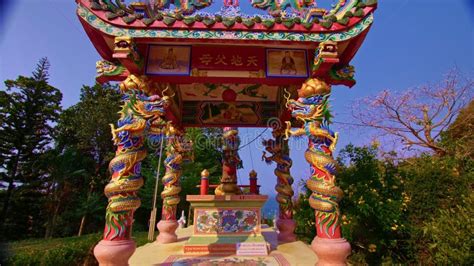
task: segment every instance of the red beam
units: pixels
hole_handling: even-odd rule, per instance
[[[216,83],[220,84],[227,83],[253,84],[281,85],[288,85],[301,84],[308,78],[252,78],[230,77],[202,77],[180,76],[160,76],[146,75],[149,79],[156,82],[177,84],[206,83]]]
[[[78,15],[80,21],[83,26],[86,33],[97,51],[102,58],[108,61],[114,61],[113,57],[112,56],[113,52],[112,51],[107,44],[104,38],[105,34],[97,30],[90,25],[86,22],[80,17]]]

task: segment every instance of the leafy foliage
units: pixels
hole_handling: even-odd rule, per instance
[[[48,75],[49,63],[47,59],[43,58],[39,62],[31,77],[20,76],[15,80],[5,80],[6,91],[0,91],[0,120],[1,124],[0,131],[0,182],[7,186],[6,192],[2,192],[3,199],[0,217],[0,231],[4,231],[2,235],[8,237],[11,233],[15,234],[15,220],[10,218],[17,216],[9,213],[12,199],[18,192],[24,195],[41,194],[37,192],[27,193],[21,190],[37,186],[42,182],[35,169],[41,154],[51,148],[52,139],[55,133],[53,124],[57,121],[61,109],[60,104],[62,95],[60,91],[48,84]],[[38,219],[37,210],[30,213],[30,221]]]
[[[462,196],[470,194],[474,173],[471,168],[461,168],[459,163],[450,156],[440,157],[424,155],[420,157],[408,159],[400,165],[401,173],[406,177],[406,190],[409,198],[407,219],[410,225],[409,232],[411,237],[407,245],[417,260],[426,263],[430,260],[430,254],[428,248],[430,242],[427,236],[423,234],[423,227],[425,222],[434,218],[438,210],[453,208],[462,201]]]
[[[207,169],[210,174],[209,179],[211,184],[218,184],[222,170],[220,160],[220,151],[219,153],[221,130],[219,129],[186,128],[185,137],[193,142],[194,161],[186,163],[182,166],[183,172],[180,180],[182,189],[180,193],[182,199],[179,204],[177,216],[180,217],[182,210],[188,217],[189,209],[189,204],[185,199],[186,195],[199,194],[199,188],[196,186],[200,184],[201,171]],[[145,180],[144,186],[140,189],[139,194],[142,204],[140,208],[135,213],[135,221],[134,228],[138,230],[146,230],[148,227],[148,223],[153,204],[153,195],[157,176],[156,173],[158,166],[158,158],[159,151],[149,149],[149,156],[142,162],[142,174]],[[158,176],[157,215],[157,221],[160,221],[162,201],[159,193],[164,189],[161,180],[165,171],[164,166],[162,161],[161,167],[161,172]],[[163,156],[162,160],[166,158]]]
[[[404,181],[393,162],[388,159],[378,160],[376,147],[355,147],[349,144],[341,151],[339,159],[342,162],[347,161],[347,165],[343,165],[337,177],[341,188],[345,193],[345,197],[341,203],[344,236],[351,242],[356,253],[363,253],[367,262],[371,264],[380,264],[384,256],[396,261],[406,261],[403,249],[406,238],[406,210],[409,199],[404,189]]]
[[[71,148],[61,151],[57,149],[53,149],[42,155],[42,160],[39,168],[41,176],[43,182],[42,187],[43,195],[43,210],[46,216],[45,221],[45,237],[51,237],[59,223],[63,223],[60,227],[64,228],[64,222],[58,215],[68,206],[75,201],[73,196],[76,189],[81,185],[82,181],[86,175],[86,171],[82,167],[87,164],[87,159],[75,150]],[[70,167],[74,165],[77,167]]]
[[[55,238],[50,240],[38,239],[33,239],[13,242],[7,245],[8,258],[6,261],[7,265],[97,265],[97,262],[93,256],[93,247],[101,240],[102,234],[95,233],[78,237]],[[148,243],[147,236],[148,232],[136,232],[134,237],[138,247]]]
[[[379,265],[385,263],[455,264],[457,265],[472,264],[472,257],[469,251],[472,245],[472,190],[474,173],[472,160],[464,158],[458,161],[454,156],[437,157],[426,154],[418,157],[399,159],[395,153],[381,154],[377,146],[365,147],[356,147],[349,145],[341,151],[338,159],[341,165],[337,178],[339,185],[345,192],[345,197],[341,202],[343,236],[351,242],[353,250],[350,261],[357,264]],[[309,243],[315,235],[314,228],[314,212],[307,202],[309,192],[298,199],[294,217],[297,223],[296,231],[300,239]]]
[[[462,201],[452,208],[444,209],[440,209],[432,219],[423,226],[424,235],[428,237],[430,257],[431,262],[437,265],[445,265],[449,264],[462,265],[474,265],[474,255],[471,248],[474,247],[474,219],[472,216],[474,212],[474,194],[471,194],[463,198]]]
[[[301,182],[300,186],[304,187],[305,194],[300,194],[297,200],[293,205],[294,210],[298,210],[294,213],[293,217],[297,224],[295,232],[299,239],[308,243],[310,243],[316,235],[315,218],[315,214],[314,210],[310,207],[309,202],[309,198],[311,193],[305,186],[304,182]]]
[[[456,160],[463,161],[467,159],[474,160],[474,149],[471,147],[474,147],[474,134],[471,133],[474,132],[474,100],[472,100],[465,108],[461,110],[458,116],[454,122],[450,125],[449,129],[441,134],[442,137],[441,142],[443,146],[445,146],[448,153],[456,158]]]
[[[109,124],[114,123],[118,120],[117,112],[120,108],[120,102],[121,98],[117,86],[108,84],[92,86],[83,86],[79,102],[62,112],[58,125],[58,132],[56,149],[63,154],[70,149],[75,150],[79,157],[69,167],[76,171],[82,169],[82,177],[77,179],[68,198],[72,199],[69,203],[69,208],[65,209],[62,217],[64,221],[76,225],[74,229],[70,226],[65,225],[61,228],[63,232],[56,231],[56,235],[70,235],[77,232],[80,236],[83,232],[94,232],[102,228],[103,212],[106,201],[103,195],[103,188],[109,179],[108,164],[114,155],[115,148],[113,144]],[[94,224],[87,221],[94,220]]]

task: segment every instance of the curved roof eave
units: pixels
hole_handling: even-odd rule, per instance
[[[251,41],[264,42],[323,42],[328,40],[338,42],[346,41],[355,37],[362,33],[369,28],[373,21],[373,13],[374,7],[366,7],[370,10],[365,17],[357,18],[357,23],[338,31],[329,31],[321,32],[309,31],[303,32],[299,31],[256,31],[248,29],[246,30],[217,30],[212,28],[198,29],[185,27],[178,28],[174,27],[164,28],[143,27],[139,28],[129,27],[119,27],[110,22],[105,20],[89,9],[78,3],[77,14],[80,19],[84,21],[83,25],[87,24],[92,28],[100,32],[105,35],[114,36],[128,36],[133,38],[178,39],[211,40],[227,40],[253,42]]]

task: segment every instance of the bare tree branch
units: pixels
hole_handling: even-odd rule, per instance
[[[409,89],[402,93],[385,90],[375,96],[369,97],[356,101],[352,109],[352,115],[361,125],[374,128],[380,133],[384,132],[389,136],[401,140],[406,148],[416,147],[430,150],[439,155],[444,155],[446,152],[445,148],[439,144],[439,139],[441,135],[455,119],[463,107],[472,99],[474,82],[472,78],[465,78],[456,70],[452,70],[446,76],[445,80],[434,85],[430,84],[422,86],[417,88]]]

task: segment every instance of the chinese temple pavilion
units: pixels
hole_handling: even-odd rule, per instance
[[[156,240],[157,245],[167,245],[178,241],[176,211],[181,198],[180,191],[181,164],[192,159],[192,144],[182,135],[185,127],[223,127],[222,160],[223,171],[219,184],[209,185],[207,172],[203,171],[199,195],[186,195],[194,210],[194,226],[180,253],[190,255],[214,254],[267,255],[269,248],[260,223],[261,209],[268,196],[259,195],[255,172],[251,173],[249,191],[244,193],[241,184],[237,184],[236,169],[240,161],[238,127],[272,127],[273,139],[263,141],[267,153],[262,158],[269,163],[275,162],[276,188],[279,213],[277,222],[279,243],[295,242],[292,198],[294,194],[290,169],[292,164],[287,141],[292,136],[308,136],[308,146],[305,157],[311,168],[311,176],[307,177],[307,187],[312,190],[310,204],[315,210],[316,237],[311,246],[318,258],[318,264],[344,265],[351,249],[349,243],[341,236],[339,203],[344,193],[335,185],[336,163],[332,155],[339,135],[330,129],[330,112],[328,102],[332,85],[355,85],[354,68],[350,63],[370,30],[377,0],[321,0],[319,4],[314,0],[249,0],[244,3],[237,0],[224,0],[221,4],[210,0],[150,0],[146,1],[100,0],[76,0],[78,17],[92,43],[102,59],[96,63],[98,82],[119,81],[124,103],[116,125],[112,126],[113,140],[117,146],[116,156],[110,163],[112,178],[104,190],[108,200],[104,238],[93,251],[101,265],[126,265],[135,250],[135,244],[131,237],[134,211],[141,205],[137,193],[143,182],[140,172],[140,163],[146,156],[145,142],[166,148],[164,184],[162,217],[157,226],[160,232]]]

